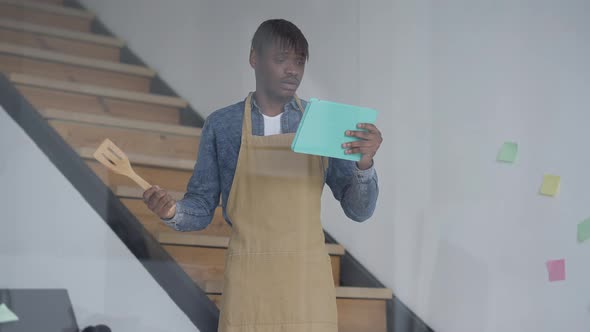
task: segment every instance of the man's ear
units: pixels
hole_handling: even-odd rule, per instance
[[[256,69],[256,64],[257,56],[255,51],[252,47],[251,49],[249,58],[249,62],[252,68],[255,69]]]

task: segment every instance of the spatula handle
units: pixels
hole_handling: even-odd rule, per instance
[[[130,174],[129,177],[137,183],[144,191],[152,187],[149,183],[142,178],[134,172]]]

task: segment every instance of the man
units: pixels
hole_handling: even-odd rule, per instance
[[[363,158],[359,162],[294,153],[290,147],[306,104],[295,95],[303,76],[306,62],[309,58],[307,39],[295,25],[285,20],[267,20],[260,25],[253,37],[249,61],[256,78],[256,91],[248,95],[246,100],[213,112],[203,126],[197,161],[184,198],[177,202],[163,189],[156,185],[144,192],[144,201],[168,226],[180,231],[204,230],[209,224],[222,194],[223,216],[232,229],[225,265],[219,331],[337,331],[336,301],[330,259],[325,250],[323,229],[320,220],[320,201],[324,184],[328,184],[347,216],[360,223],[373,215],[378,194],[377,175],[372,161],[382,142],[381,132],[373,124],[359,124],[360,130],[347,131],[347,135],[361,140],[343,144],[346,153],[361,153]]]

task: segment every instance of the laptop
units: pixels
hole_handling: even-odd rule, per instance
[[[79,332],[78,326],[74,315],[73,308],[66,289],[0,289],[0,304],[4,304],[18,317],[19,321],[4,323],[0,323],[0,332],[34,332],[38,331],[49,332]]]

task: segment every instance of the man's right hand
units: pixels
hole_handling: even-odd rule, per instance
[[[149,209],[157,215],[162,219],[169,219],[173,217],[176,213],[176,202],[169,193],[165,190],[156,185],[155,185],[143,192],[143,200]]]

